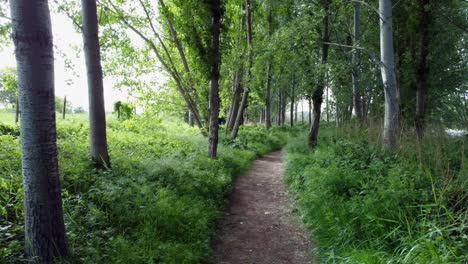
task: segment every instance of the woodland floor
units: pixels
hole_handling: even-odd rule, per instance
[[[254,162],[252,168],[244,175],[237,179],[234,189],[229,198],[229,208],[218,230],[218,236],[214,243],[215,254],[210,262],[219,264],[299,264],[311,262],[308,240],[299,217],[293,210],[282,175],[282,157],[281,152],[274,152]]]

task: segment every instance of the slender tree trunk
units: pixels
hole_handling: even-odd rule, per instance
[[[220,41],[221,19],[221,4],[220,0],[214,0],[210,1],[211,17],[211,34],[212,38],[211,43],[211,58],[210,81],[209,104],[209,117],[210,115],[209,124],[208,147],[208,156],[214,160],[217,156],[217,152],[219,132],[219,82],[220,70],[219,72],[220,64]]]
[[[235,77],[233,91],[233,95],[231,101],[231,105],[230,112],[227,124],[226,125],[226,126],[225,134],[226,136],[228,131],[233,129],[237,116],[239,110],[240,102],[240,97],[242,90],[242,86],[241,86],[243,74],[243,67],[241,66],[237,73],[236,72]]]
[[[304,122],[304,112],[303,101],[301,101],[301,122]]]
[[[387,147],[393,149],[398,145],[397,138],[399,123],[399,101],[397,89],[397,84],[395,72],[393,42],[392,19],[392,0],[379,0],[380,28],[381,63],[381,70],[385,96],[385,107],[384,130],[383,142]]]
[[[295,95],[295,81],[293,81],[293,83],[291,91],[291,95],[290,100],[291,98],[290,111],[290,126],[293,127],[294,125],[294,111],[295,101],[294,103]]]
[[[19,106],[20,108],[19,103],[19,98],[17,95],[16,100],[16,109],[15,113],[16,111],[15,118],[15,124],[17,124],[19,120],[20,113]]]
[[[244,116],[244,112],[247,106],[247,102],[249,94],[249,88],[252,77],[253,57],[253,43],[252,20],[252,9],[250,0],[246,0],[247,26],[247,33],[248,55],[248,60],[249,66],[248,64],[247,84],[245,85],[243,94],[240,107],[238,113],[235,124],[232,131],[231,136],[233,139],[237,137],[238,131],[241,124],[242,118]]]
[[[24,211],[25,249],[27,257],[38,257],[40,263],[52,263],[57,258],[64,258],[68,256],[68,249],[65,232],[58,168],[56,138],[56,125],[54,101],[54,60],[51,24],[48,1],[44,0],[31,1],[27,0],[10,1],[10,6],[12,21],[12,35],[15,46],[21,114],[21,127],[22,168],[24,197]]]
[[[281,91],[278,91],[278,112],[277,125],[280,126],[281,126],[281,120],[282,106],[282,102]]]
[[[66,111],[67,98],[65,95],[64,100],[64,102],[62,112],[62,118],[65,119]]]
[[[101,63],[101,59],[98,32],[97,9],[95,0],[82,0],[83,37],[84,43],[84,50],[86,63],[88,84],[90,129],[90,143],[91,157],[97,168],[102,169],[110,168],[111,165],[107,147],[106,122],[104,103],[103,78]]]
[[[417,136],[420,141],[422,140],[424,135],[425,121],[425,100],[427,88],[427,83],[429,71],[428,57],[429,51],[429,36],[430,12],[428,7],[430,0],[420,0],[420,29],[421,33],[420,44],[420,60],[417,73],[417,85],[416,104],[416,108],[415,123]]]
[[[271,127],[271,77],[272,65],[270,62],[267,66],[267,82],[266,93],[265,110],[266,128],[268,131]]]
[[[353,97],[354,112],[357,118],[361,123],[363,119],[361,100],[361,93],[359,83],[360,59],[360,53],[359,49],[355,48],[355,49],[352,55],[352,63],[353,67],[352,72]],[[353,47],[357,47],[359,43],[360,39],[360,13],[361,3],[357,2],[354,2],[354,30]]]
[[[188,110],[188,122],[190,127],[193,127],[194,125],[193,119],[193,115],[191,110]]]
[[[267,84],[266,91],[265,110],[266,128],[268,131],[271,127],[271,75],[271,71],[272,65],[271,61],[272,60],[268,61],[267,70]],[[270,9],[268,13],[268,36],[270,40],[273,33],[273,21],[272,6],[270,6]]]
[[[326,75],[326,89],[325,87],[326,91],[326,119],[328,125],[329,123],[329,89],[328,85],[329,87],[328,78],[328,72]]]
[[[296,124],[298,121],[298,105],[299,105],[296,100],[295,105],[295,117],[294,118]]]
[[[310,126],[312,123],[312,103],[311,96],[309,96],[308,99],[308,120]]]
[[[286,112],[287,102],[287,98],[285,93],[283,93],[282,96],[282,118],[281,116],[282,121],[282,125],[285,125],[286,121]]]
[[[322,80],[320,81],[318,86],[315,90],[312,96],[313,104],[313,121],[310,130],[308,138],[308,145],[313,148],[317,143],[318,132],[320,123],[321,113],[321,106],[323,101],[324,85],[326,76],[322,76]],[[323,22],[323,35],[322,56],[321,63],[325,66],[327,62],[328,58],[329,38],[329,0],[324,3],[325,15]]]

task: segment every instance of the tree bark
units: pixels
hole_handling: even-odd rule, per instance
[[[420,0],[420,29],[421,33],[420,42],[420,59],[417,72],[417,84],[416,105],[415,124],[416,128],[416,132],[419,142],[423,139],[424,135],[425,123],[425,100],[427,88],[427,84],[429,71],[428,57],[429,51],[429,38],[430,10],[428,7],[430,0]]]
[[[392,27],[392,0],[379,0],[380,30],[381,62],[381,70],[385,96],[385,109],[383,141],[385,146],[391,149],[395,149],[398,143],[397,137],[399,124],[399,101],[397,89],[397,85],[394,61],[393,36]]]
[[[219,132],[219,82],[220,70],[219,72],[220,64],[220,41],[221,19],[221,4],[220,0],[210,0],[211,20],[211,34],[212,38],[210,47],[211,51],[210,85],[209,98],[209,122],[208,145],[208,156],[214,160],[217,156],[217,152]]]
[[[353,99],[354,112],[357,118],[360,122],[363,120],[363,112],[361,100],[361,93],[359,83],[360,59],[360,51],[356,47],[358,46],[360,39],[360,15],[361,3],[357,2],[354,2],[354,36],[353,41],[354,51],[352,55],[352,63],[353,67],[352,72]]]
[[[310,126],[312,123],[312,105],[311,96],[309,96],[308,99],[308,120]]]
[[[54,102],[54,62],[52,32],[48,1],[44,0],[31,1],[25,0],[10,1],[10,8],[12,20],[12,37],[14,42],[17,65],[19,96],[21,115],[21,129],[22,167],[24,194],[24,209],[25,251],[27,257],[38,257],[40,263],[52,263],[57,258],[66,258],[69,253],[66,239],[58,169],[56,138],[56,122]]]
[[[100,47],[99,43],[97,14],[96,1],[92,0],[82,0],[83,37],[84,45],[84,51],[86,63],[89,101],[90,143],[90,148],[92,160],[98,169],[106,169],[111,167],[110,159],[108,154],[106,128],[106,121],[104,103],[103,78],[101,63]]]
[[[317,142],[318,132],[320,124],[321,112],[321,107],[323,100],[325,77],[326,73],[319,82],[318,86],[313,93],[312,97],[313,103],[313,119],[312,123],[308,137],[308,146],[312,147],[316,146]],[[326,65],[328,58],[329,40],[329,0],[324,3],[325,15],[323,22],[323,36],[322,53],[322,57],[321,61],[322,65]]]

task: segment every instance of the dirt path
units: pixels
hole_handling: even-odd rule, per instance
[[[215,250],[215,255],[210,263],[224,264],[295,264],[310,263],[308,243],[299,217],[292,212],[286,188],[282,178],[281,152],[275,152],[255,161],[249,172],[238,179],[236,183],[235,188],[229,198],[230,204],[224,220],[221,224],[214,246]]]

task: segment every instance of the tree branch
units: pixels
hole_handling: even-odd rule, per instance
[[[67,17],[71,19],[74,25],[77,26],[80,31],[83,31],[82,25],[77,21],[76,20],[73,16],[73,15],[69,13],[69,11],[64,8],[58,1],[59,0],[54,0],[54,2],[60,10],[64,12]]]

